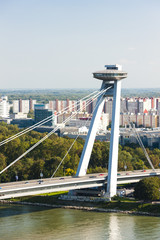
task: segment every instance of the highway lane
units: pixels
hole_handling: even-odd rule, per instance
[[[41,181],[40,183],[41,179],[31,180],[0,184],[1,189],[0,190],[0,199],[3,199],[3,196],[8,194],[11,197],[39,194],[41,193],[48,192],[61,191],[75,189],[91,187],[98,186],[102,186],[106,181],[107,173],[100,173],[96,174],[87,174],[86,176],[80,177],[73,177],[69,176],[65,177],[51,178],[42,179],[42,183]],[[136,182],[142,178],[142,177],[149,176],[160,175],[160,170],[156,170],[154,173],[152,170],[148,170],[144,171],[141,170],[137,171],[128,171],[118,172],[117,177],[117,182],[118,184],[130,182]]]
[[[48,178],[39,179],[31,180],[21,181],[6,183],[1,183],[0,186],[1,187],[0,191],[0,193],[2,189],[8,190],[6,189],[16,189],[29,186],[46,185],[58,184],[70,182],[70,181],[75,182],[80,180],[78,179],[84,180],[84,181],[88,179],[88,178],[97,177],[100,175],[102,176],[103,175],[103,178],[106,177],[106,173],[101,174],[90,174],[89,174],[83,177],[75,177],[68,176],[64,177]]]
[[[12,184],[8,185],[3,184],[2,189],[0,189],[0,199],[4,199],[9,198],[21,196],[33,195],[45,193],[61,191],[65,191],[70,190],[84,188],[92,187],[101,186],[103,185],[105,180],[105,176],[101,176],[97,177],[92,175],[93,176],[75,177],[67,177],[56,179],[43,179],[43,181],[40,185],[37,181],[30,183],[25,184],[24,182],[18,185],[17,182]]]
[[[106,177],[107,177],[107,173],[97,173],[95,174],[87,174],[86,176],[80,177],[75,177],[68,176],[52,178],[47,178],[31,180],[20,181],[4,183],[0,183],[0,185],[1,189],[0,190],[5,188],[5,189],[9,189],[25,187],[29,185],[30,186],[35,186],[40,184],[40,181],[44,186],[44,184],[47,185],[55,183],[58,183],[67,182],[74,179],[74,181],[81,179],[86,180],[89,178],[93,178],[96,177],[103,179]],[[117,177],[118,178],[120,178],[122,176],[128,176],[126,175],[133,176],[138,174],[142,175],[143,174],[144,176],[150,174],[150,175],[154,175],[155,172],[160,174],[160,170],[158,169],[154,172],[151,170],[145,170],[145,172],[142,170],[130,171],[126,171],[118,172]]]

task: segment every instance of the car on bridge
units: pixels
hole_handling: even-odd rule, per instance
[[[43,180],[38,180],[38,183],[41,184],[43,183]]]

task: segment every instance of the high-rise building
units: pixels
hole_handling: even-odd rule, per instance
[[[120,125],[123,126],[131,124],[129,123],[133,123],[138,127],[144,127],[149,128],[147,127],[155,128],[159,126],[159,118],[157,114],[150,112],[152,113],[147,112],[147,110],[146,109],[145,113],[140,113],[136,114],[132,113],[121,113],[120,118]]]
[[[55,126],[55,125],[57,122],[57,118],[56,113],[53,112],[55,111],[47,109],[45,104],[36,104],[35,106],[34,113],[35,123],[37,123],[47,118],[48,118],[49,121],[45,121],[47,122],[42,125],[44,126]]]
[[[5,96],[1,98],[0,101],[0,117],[5,118],[9,117],[9,104],[7,96]]]
[[[17,113],[20,112],[19,109],[19,100],[14,100],[13,103],[13,113]]]
[[[13,113],[18,113],[20,112],[25,114],[29,113],[30,110],[34,110],[34,105],[36,104],[36,100],[28,99],[30,100],[24,100],[20,99],[18,100],[14,100],[13,103]]]
[[[127,99],[125,98],[121,98],[121,101],[120,110],[122,113],[127,112]]]
[[[34,105],[36,104],[36,100],[30,99],[29,100],[29,110],[34,110]]]
[[[138,111],[138,103],[137,99],[130,98],[132,99],[128,99],[127,102],[127,111],[130,113],[135,113],[135,115]]]
[[[113,120],[112,119],[112,114],[113,100],[112,98],[107,98],[109,99],[106,99],[105,103],[104,107],[105,105],[105,111],[104,112],[109,114],[109,121]]]
[[[138,99],[138,108],[137,108],[139,113],[144,113],[145,110],[150,111],[148,110],[152,109],[153,104],[154,106],[152,99],[146,98],[142,98],[144,99]]]
[[[78,110],[79,111],[86,111],[86,101],[81,101],[81,100],[77,102],[78,101],[72,100],[68,100],[70,99],[65,100],[61,100],[55,99],[57,100],[49,101],[48,109],[53,110],[59,112],[65,111],[66,112],[74,112]]]

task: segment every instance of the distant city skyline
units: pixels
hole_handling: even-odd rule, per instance
[[[63,123],[63,121],[77,111],[78,114],[71,123],[65,126],[83,126],[84,121],[90,119],[94,111],[96,105],[96,101],[91,102],[88,104],[86,100],[79,100],[77,106],[77,99],[72,100],[68,98],[64,100],[60,99],[50,100],[44,103],[41,99],[40,102],[34,99],[29,98],[24,100],[22,99],[15,99],[9,102],[7,96],[3,96],[0,100],[0,113],[1,121],[5,121],[9,124],[17,124],[21,127],[28,127],[32,125],[36,122],[37,123],[46,118],[53,115],[52,121],[47,121],[45,125],[50,126]],[[120,103],[120,126],[127,126],[129,121],[130,122],[134,123],[136,127],[146,127],[153,128],[160,127],[160,97],[156,98],[150,97],[152,98],[138,98],[127,97],[125,98],[121,98]],[[103,113],[102,112],[104,123],[103,127],[104,132],[106,128],[112,120],[113,97],[107,97],[104,102]],[[57,114],[59,113],[63,113],[62,115]],[[75,118],[77,120],[75,123]]]
[[[160,26],[160,2],[157,0],[126,1],[128,0],[117,1],[95,0],[76,1],[70,0],[51,1],[33,0],[22,1],[18,0],[7,1],[3,0],[0,3],[0,27],[1,31],[0,46],[0,69],[1,89],[21,89],[25,88],[30,89],[43,88],[47,89],[74,88],[100,88],[101,82],[93,78],[92,73],[98,70],[102,70],[106,64],[113,64],[117,63],[122,65],[124,70],[128,73],[128,78],[122,81],[122,88],[159,88],[160,73],[159,69],[160,61],[160,34],[158,30]]]

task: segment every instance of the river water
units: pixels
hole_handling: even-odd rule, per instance
[[[106,213],[88,212],[79,210],[57,209],[52,209],[32,206],[12,205],[0,205],[0,240],[62,240],[99,240],[103,239],[108,240],[156,240],[160,239],[160,218],[156,217],[134,216],[124,214],[110,213]]]

